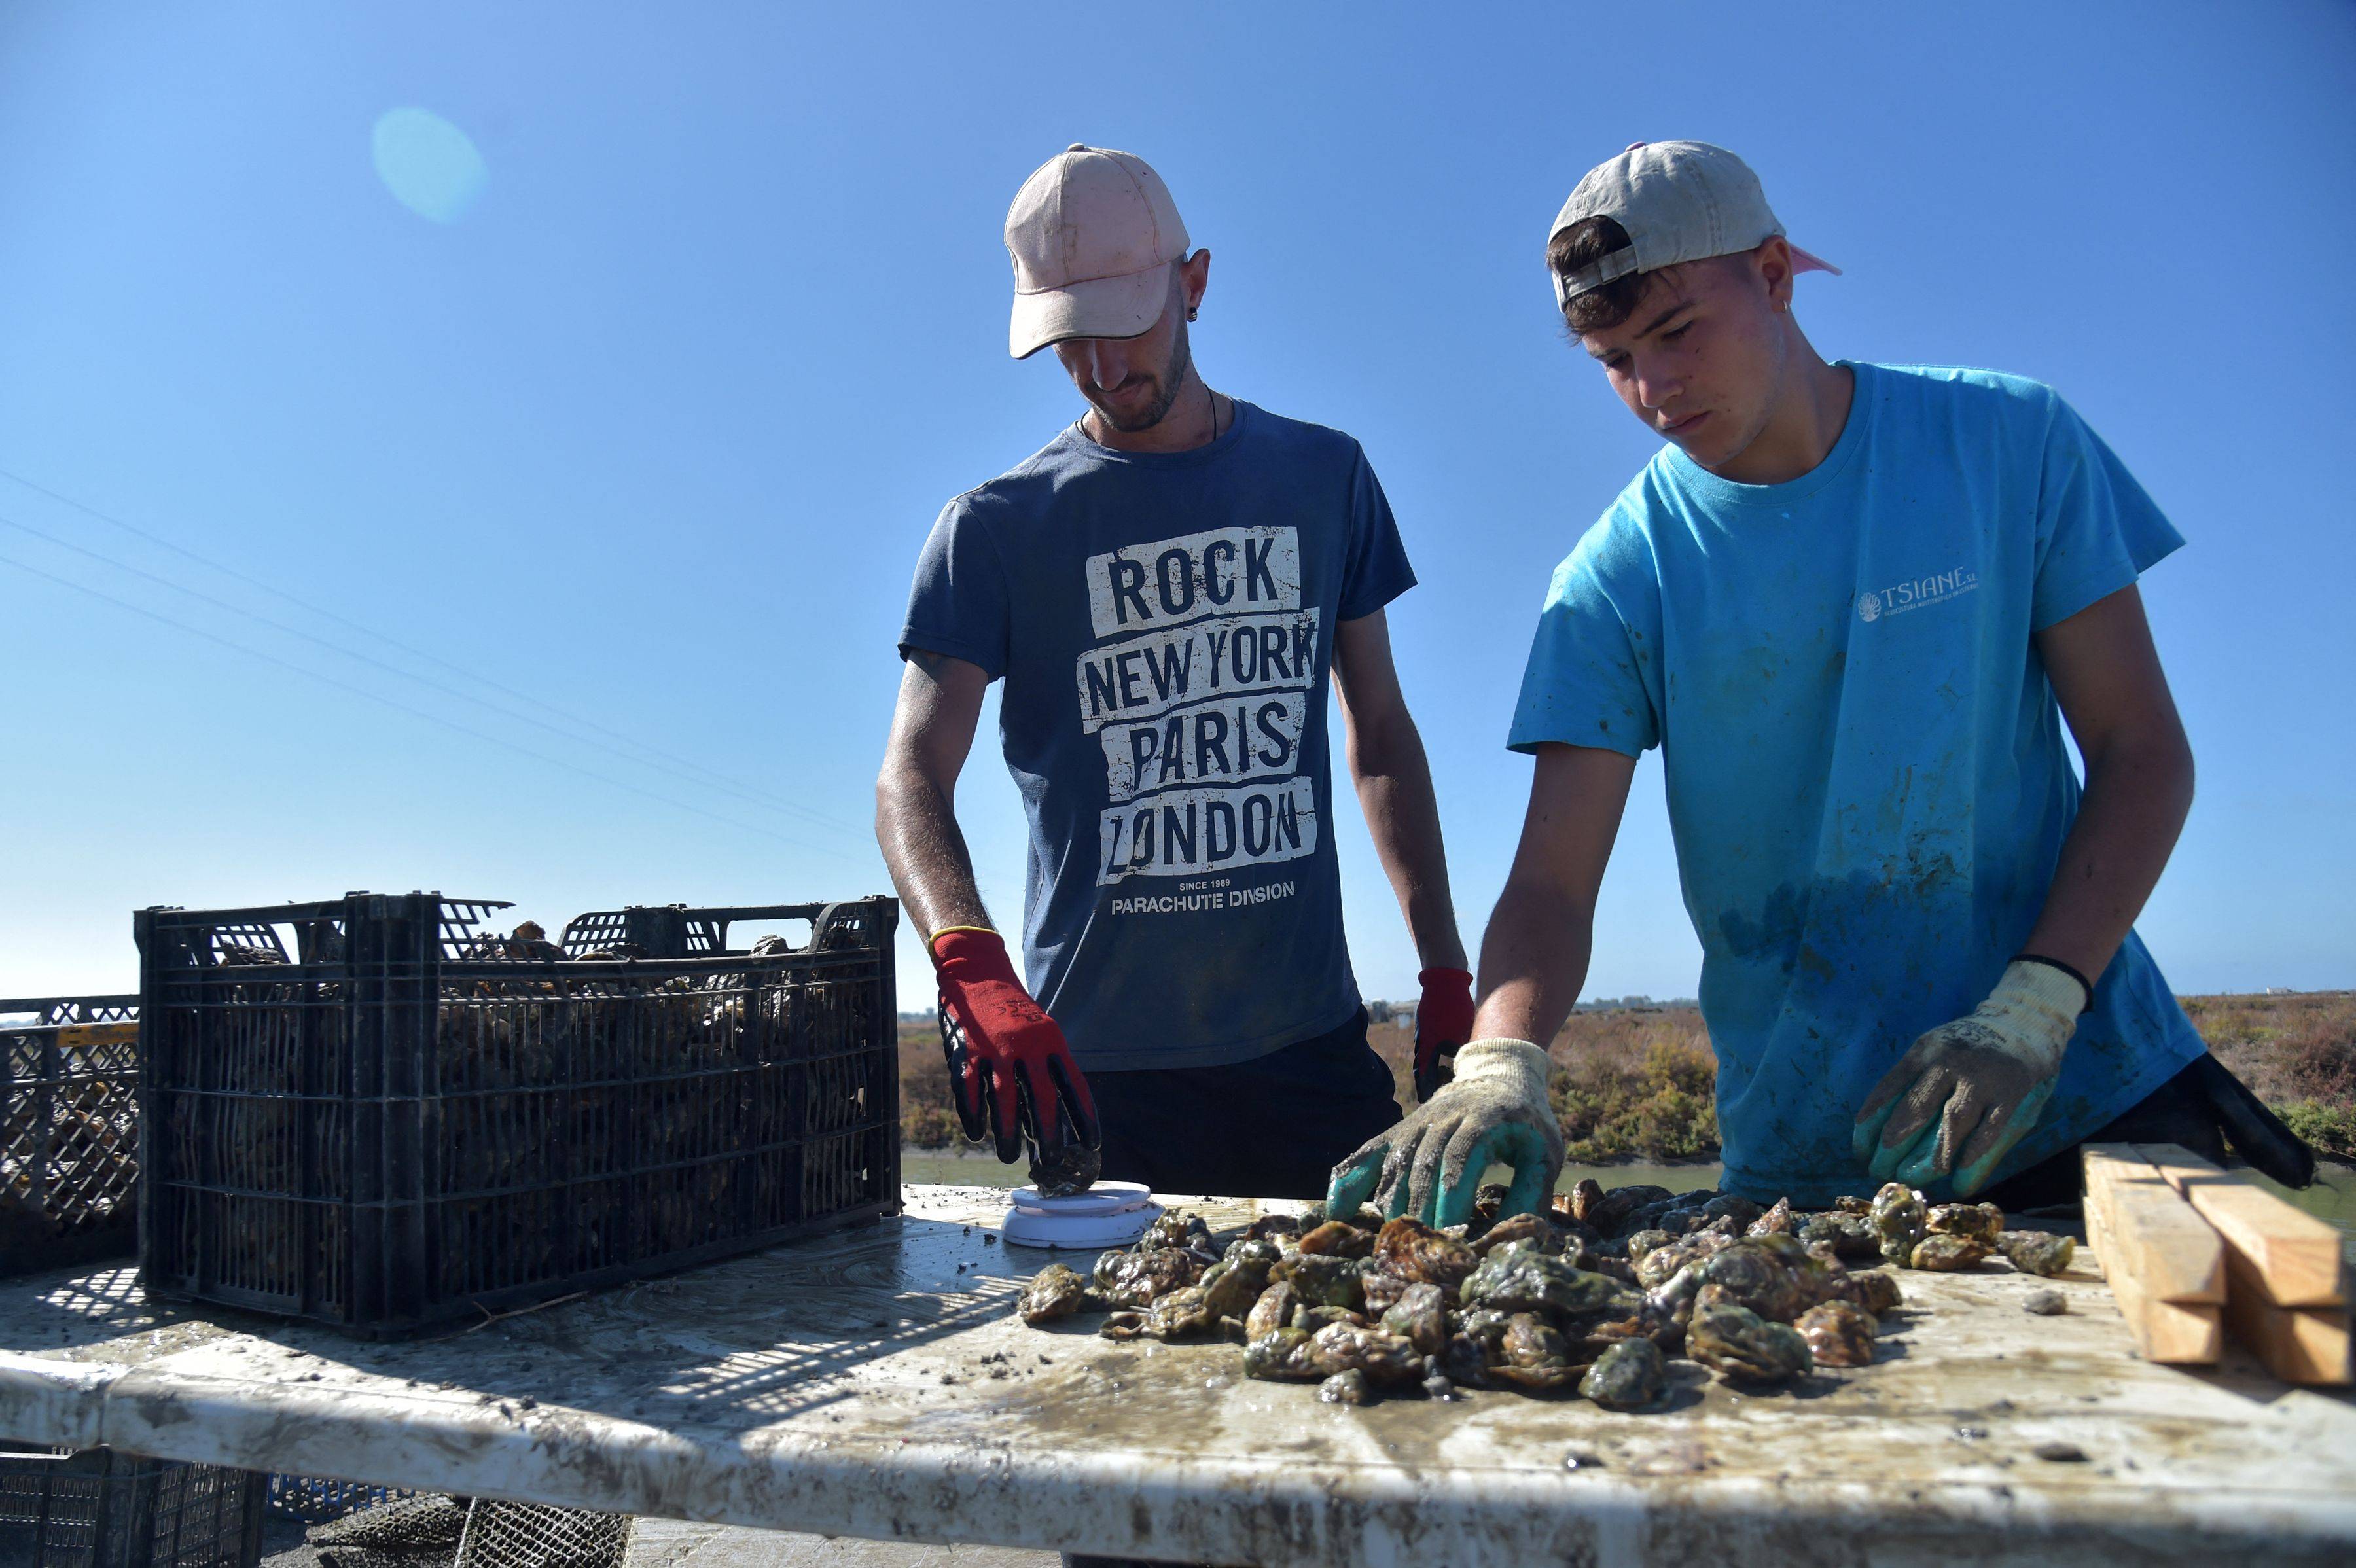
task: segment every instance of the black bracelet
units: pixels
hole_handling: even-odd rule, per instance
[[[2094,987],[2086,976],[2074,967],[2062,961],[2037,954],[2023,952],[2015,954],[2010,961],[2038,963],[2058,970],[2079,983],[2087,999],[2081,1010],[2081,1015],[2091,1010]]]

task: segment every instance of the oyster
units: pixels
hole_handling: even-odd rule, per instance
[[[1303,1330],[1282,1326],[1247,1344],[1244,1362],[1246,1376],[1255,1379],[1292,1381],[1317,1381],[1328,1374],[1317,1369],[1312,1349],[1312,1337]]]
[[[1337,1372],[1361,1371],[1370,1382],[1383,1386],[1419,1381],[1423,1375],[1422,1357],[1407,1338],[1375,1328],[1335,1323],[1319,1330],[1312,1337],[1310,1356],[1317,1369],[1329,1376]]]
[[[1472,1252],[1483,1255],[1498,1247],[1524,1240],[1531,1241],[1548,1255],[1558,1255],[1566,1251],[1564,1232],[1547,1218],[1537,1213],[1523,1213],[1503,1219],[1484,1232],[1479,1241],[1469,1249]],[[1472,1260],[1468,1260],[1465,1272],[1469,1273]],[[1435,1279],[1432,1283],[1453,1283]]]
[[[1354,1369],[1326,1377],[1319,1385],[1318,1397],[1324,1402],[1363,1406],[1372,1397],[1364,1371]]]
[[[1207,1337],[1217,1333],[1220,1315],[1214,1307],[1209,1291],[1201,1285],[1189,1285],[1156,1297],[1145,1312],[1144,1332],[1150,1336],[1170,1340]]]
[[[1098,1326],[1099,1337],[1115,1339],[1128,1339],[1144,1337],[1149,1331],[1146,1314],[1131,1310],[1118,1310],[1109,1314]]]
[[[1300,1252],[1282,1259],[1269,1270],[1269,1279],[1289,1281],[1305,1305],[1342,1306],[1355,1311],[1365,1305],[1363,1279],[1358,1261],[1328,1254]]]
[[[1374,1251],[1375,1237],[1358,1227],[1341,1220],[1328,1220],[1300,1235],[1298,1245],[1301,1251],[1315,1255],[1328,1255],[1356,1260],[1369,1256]]]
[[[1920,1194],[1900,1183],[1888,1183],[1878,1192],[1872,1203],[1871,1217],[1885,1262],[1902,1266],[1908,1265],[1915,1247],[1926,1235],[1927,1208]]]
[[[1444,1348],[1449,1336],[1445,1296],[1440,1285],[1421,1283],[1410,1284],[1379,1320],[1382,1329],[1408,1340],[1425,1356],[1436,1356]]]
[[[1600,1183],[1591,1178],[1582,1178],[1576,1182],[1569,1194],[1557,1194],[1552,1206],[1558,1211],[1567,1211],[1571,1219],[1593,1224],[1593,1211],[1606,1195]]]
[[[1832,1211],[1840,1214],[1869,1218],[1871,1211],[1871,1200],[1857,1196],[1839,1196],[1833,1200]]]
[[[1677,1239],[1665,1230],[1649,1229],[1632,1233],[1624,1242],[1624,1255],[1630,1262],[1640,1266],[1647,1255],[1673,1243]]]
[[[1267,1285],[1254,1302],[1246,1317],[1245,1329],[1248,1344],[1259,1340],[1277,1329],[1288,1325],[1298,1305],[1298,1296],[1289,1282],[1278,1282]]]
[[[1764,1207],[1739,1194],[1720,1193],[1710,1197],[1701,1206],[1702,1212],[1711,1219],[1730,1219],[1739,1229],[1746,1227],[1767,1212]]]
[[[1031,1185],[1044,1197],[1070,1197],[1090,1190],[1101,1174],[1101,1152],[1068,1139],[1055,1150],[1043,1154],[1032,1144],[1028,1171]]]
[[[1455,1334],[1449,1338],[1444,1348],[1438,1359],[1442,1374],[1455,1386],[1479,1386],[1484,1381],[1486,1359],[1481,1346],[1471,1337],[1462,1334]]]
[[[1198,1287],[1204,1294],[1205,1306],[1213,1320],[1244,1317],[1265,1285],[1266,1269],[1224,1262],[1205,1272]]]
[[[2068,1236],[2036,1230],[2006,1230],[1997,1237],[1997,1248],[2019,1272],[2043,1276],[2058,1275],[2070,1266],[2075,1251],[2075,1241]]]
[[[1558,1389],[1576,1382],[1580,1369],[1571,1364],[1571,1348],[1563,1335],[1535,1313],[1513,1314],[1498,1342],[1495,1357],[1483,1374],[1493,1379],[1531,1389]]]
[[[1851,1271],[1843,1277],[1843,1297],[1879,1318],[1898,1308],[1903,1302],[1901,1287],[1895,1275],[1885,1269]]]
[[[1252,1220],[1245,1231],[1245,1240],[1271,1240],[1278,1237],[1297,1237],[1301,1230],[1301,1222],[1298,1218],[1288,1214],[1265,1214]]]
[[[1869,1216],[1837,1210],[1809,1215],[1795,1232],[1804,1242],[1826,1244],[1842,1260],[1879,1260],[1881,1256],[1880,1240]]]
[[[1595,1403],[1608,1409],[1625,1411],[1640,1409],[1656,1402],[1666,1390],[1666,1361],[1659,1347],[1648,1338],[1629,1338],[1609,1346],[1597,1358],[1580,1381],[1579,1392]]]
[[[1355,1326],[1367,1326],[1368,1321],[1362,1314],[1344,1307],[1304,1304],[1296,1307],[1291,1321],[1292,1326],[1312,1333],[1335,1324]]]
[[[1538,1311],[1569,1314],[1633,1310],[1642,1299],[1638,1292],[1622,1282],[1580,1269],[1540,1252],[1531,1241],[1511,1243],[1489,1253],[1460,1286],[1460,1295],[1468,1307],[1485,1307],[1510,1312]]]
[[[1481,1262],[1472,1247],[1405,1216],[1387,1221],[1373,1242],[1373,1255],[1386,1271],[1408,1281],[1444,1286],[1458,1286]],[[1505,1225],[1515,1225],[1526,1216],[1505,1221]]]
[[[1230,1244],[1222,1257],[1222,1266],[1237,1271],[1249,1279],[1252,1289],[1256,1292],[1266,1285],[1270,1271],[1284,1254],[1273,1241],[1247,1237]]]
[[[1780,1198],[1745,1228],[1745,1235],[1760,1236],[1771,1233],[1792,1233],[1795,1229],[1795,1222],[1789,1197]]]
[[[1649,1251],[1634,1265],[1635,1282],[1648,1289],[1656,1289],[1665,1284],[1685,1267],[1709,1256],[1730,1244],[1726,1238],[1712,1234],[1699,1234],[1681,1239]]]
[[[1959,1272],[1972,1268],[1989,1254],[1990,1247],[1975,1236],[1948,1233],[1929,1235],[1915,1246],[1909,1261],[1913,1269],[1933,1272]]]
[[[1577,1217],[1590,1225],[1602,1236],[1613,1236],[1630,1229],[1628,1222],[1639,1210],[1674,1197],[1665,1188],[1644,1184],[1634,1184],[1608,1191]]]
[[[1801,1251],[1798,1260],[1784,1257],[1768,1244],[1772,1238],[1762,1237],[1732,1241],[1698,1262],[1700,1285],[1718,1287],[1731,1299],[1765,1318],[1790,1323],[1818,1298],[1817,1282],[1806,1266],[1815,1263]],[[1790,1240],[1788,1237],[1778,1236],[1772,1240]]]
[[[1034,1325],[1046,1323],[1097,1306],[1089,1281],[1063,1263],[1051,1263],[1026,1286],[1018,1299],[1018,1310],[1024,1322]]]
[[[1993,1250],[2004,1228],[2004,1214],[1996,1205],[1986,1203],[1970,1204],[1954,1203],[1934,1206],[1926,1210],[1926,1230],[1932,1234],[1950,1234],[1972,1237]]]
[[[1376,1260],[1363,1260],[1360,1264],[1361,1288],[1365,1297],[1365,1313],[1377,1318],[1391,1308],[1413,1283],[1387,1272]]]
[[[1697,1307],[1687,1331],[1687,1347],[1690,1357],[1733,1382],[1775,1382],[1812,1369],[1813,1359],[1807,1341],[1790,1324],[1768,1321],[1744,1306],[1714,1301]]]
[[[1143,1307],[1162,1294],[1197,1283],[1205,1270],[1204,1262],[1188,1251],[1157,1245],[1151,1249],[1109,1251],[1099,1256],[1093,1273],[1098,1294],[1111,1306],[1126,1308]]]
[[[1803,1314],[1793,1325],[1806,1342],[1816,1365],[1836,1367],[1861,1367],[1872,1364],[1877,1321],[1869,1313],[1845,1300],[1821,1302]]]

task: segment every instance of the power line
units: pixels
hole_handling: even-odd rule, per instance
[[[529,714],[422,675],[218,597],[0,514],[1,524],[172,591],[353,660],[578,744],[602,750],[637,766],[665,773],[692,786],[720,789],[767,808],[783,809],[787,803],[723,784],[707,784],[680,771],[632,756],[611,746],[567,731]]]
[[[0,477],[240,583],[580,727],[600,734],[660,760],[660,764],[624,753],[610,745],[576,735],[377,660],[338,643],[292,628],[253,611],[230,604],[5,518],[20,530],[230,611],[434,689],[623,757],[633,763],[680,777],[678,768],[701,777],[681,780],[717,789],[842,832],[857,834],[857,826],[800,803],[757,791],[723,773],[471,670],[299,596],[10,470],[0,467]]]
[[[517,753],[539,762],[700,815],[738,830],[759,834],[797,848],[848,860],[853,858],[834,848],[808,843],[752,823],[744,822],[521,745],[499,736],[482,731],[214,633],[149,608],[0,553],[1,564],[265,662],[455,732]]]

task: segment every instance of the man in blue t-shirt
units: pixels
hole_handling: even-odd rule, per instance
[[[878,835],[896,885],[936,962],[955,1095],[969,1138],[993,1133],[1002,1160],[1033,1144],[1036,1175],[1084,1187],[1101,1128],[1101,1173],[1175,1192],[1316,1197],[1335,1157],[1398,1118],[1388,1070],[1372,1049],[1344,937],[1328,757],[1327,682],[1340,696],[1352,777],[1423,963],[1417,1078],[1428,1093],[1469,1031],[1472,1004],[1426,757],[1392,668],[1384,607],[1415,583],[1383,491],[1355,440],[1210,391],[1192,360],[1189,334],[1209,275],[1158,175],[1131,155],[1075,145],[1026,180],[1005,225],[1017,280],[1010,349],[1018,360],[1051,345],[1088,406],[1081,418],[1011,471],[949,501],[924,546],[899,646],[906,664],[878,792]],[[1029,817],[1023,979],[984,910],[951,804],[987,684],[1001,678],[1001,744]]]
[[[1668,442],[1557,570],[1541,615],[1509,742],[1537,758],[1522,844],[1483,943],[1476,1051],[1521,1052],[1525,1121],[1544,1112],[1544,1054],[1584,983],[1595,898],[1639,755],[1660,745],[1684,896],[1705,954],[1699,998],[1716,1052],[1726,1188],[1816,1206],[1889,1178],[2021,1208],[2076,1199],[2075,1146],[2090,1138],[2177,1143],[2221,1159],[2221,1124],[2253,1162],[2294,1183],[2312,1178],[2305,1149],[2211,1058],[2131,926],[2170,854],[2191,799],[2193,763],[2146,623],[2136,580],[2182,541],[2112,452],[2051,389],[2018,377],[1975,371],[1825,362],[1792,317],[1794,274],[1825,265],[1787,242],[1751,170],[1723,148],[1676,141],[1633,147],[1584,177],[1550,231],[1548,260],[1563,317],[1629,410]],[[1421,1170],[1398,1151],[1406,1131],[1382,1135],[1335,1173],[1334,1192],[1452,1218],[1504,1138]],[[2065,719],[2087,764],[2083,789],[2063,747]]]

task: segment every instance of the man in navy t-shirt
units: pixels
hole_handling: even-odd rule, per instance
[[[878,834],[895,882],[936,961],[958,1105],[969,1138],[993,1132],[1001,1159],[1016,1159],[1027,1136],[1048,1168],[1086,1172],[1101,1127],[1103,1174],[1178,1192],[1317,1197],[1333,1160],[1398,1118],[1388,1070],[1372,1050],[1343,934],[1328,752],[1327,679],[1341,696],[1350,769],[1423,964],[1417,1078],[1427,1092],[1470,1027],[1472,1006],[1426,757],[1393,672],[1384,607],[1415,583],[1383,491],[1355,440],[1211,392],[1192,362],[1188,330],[1208,282],[1208,252],[1193,251],[1162,181],[1131,155],[1075,145],[1026,181],[1006,222],[1017,285],[1010,348],[1018,360],[1051,345],[1089,407],[1036,455],[948,504],[923,549],[899,645],[906,665],[878,793]],[[987,684],[1003,679],[1001,745],[1029,815],[1023,979],[983,909],[951,802]]]
[[[1564,318],[1631,411],[1667,442],[1556,572],[1542,611],[1509,743],[1537,757],[1532,801],[1515,865],[1483,942],[1479,1035],[1463,1058],[1551,1039],[1582,985],[1596,893],[1639,754],[1660,746],[1684,897],[1705,953],[1699,999],[1719,1059],[1718,1110],[1729,1190],[1816,1206],[1887,1179],[2022,1208],[2077,1197],[2074,1148],[2089,1139],[2180,1144],[2222,1159],[2221,1126],[2251,1161],[2296,1184],[2312,1173],[2305,1149],[2210,1057],[2131,925],[2168,860],[2191,799],[2192,762],[2138,599],[2136,578],[2182,541],[2114,454],[2050,388],[1988,371],[1825,362],[1792,317],[1793,275],[1823,265],[1787,242],[1750,169],[1723,148],[1678,141],[1633,147],[1584,177],[1550,231],[1548,261]],[[1398,1170],[1387,1135],[1336,1175],[1345,1199]],[[1391,1182],[1444,1210],[1451,1169]],[[2082,788],[2063,746],[2065,720],[2087,764]]]

